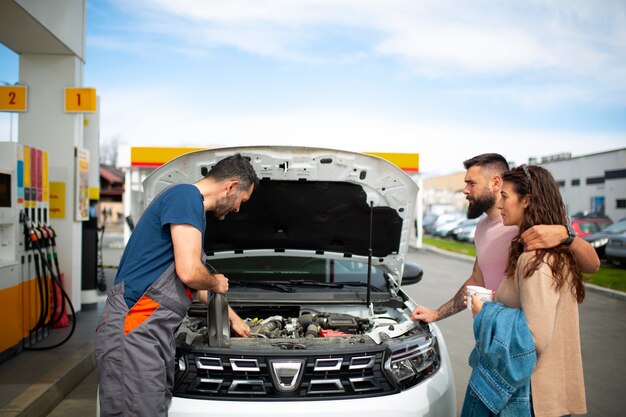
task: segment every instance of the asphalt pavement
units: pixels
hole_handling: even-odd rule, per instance
[[[626,384],[626,366],[623,359],[626,342],[626,301],[589,291],[584,302],[580,307],[580,325],[587,398],[588,416],[595,417],[623,416],[626,409],[626,396],[623,391]],[[407,260],[420,264],[424,270],[424,277],[420,283],[404,288],[416,302],[435,309],[451,297],[471,273],[472,261],[422,250],[411,250]],[[473,346],[472,319],[469,311],[464,311],[438,323],[444,335],[450,355],[455,375],[455,382],[457,394],[457,408],[460,412],[466,386],[470,372],[467,359]],[[95,414],[96,388],[95,371],[92,371],[47,417],[83,417]],[[121,249],[114,244],[106,246],[104,251],[105,263],[116,263],[116,257],[121,255]],[[113,276],[110,270],[109,279]]]

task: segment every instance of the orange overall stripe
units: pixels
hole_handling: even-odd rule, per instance
[[[125,319],[124,331],[124,335],[126,335],[137,327],[152,315],[152,313],[161,305],[144,295],[137,302],[128,312]]]

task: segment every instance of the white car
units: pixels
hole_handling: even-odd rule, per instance
[[[267,146],[214,149],[190,153],[174,159],[152,173],[143,183],[146,205],[168,184],[197,182],[221,158],[237,153],[249,158],[262,182],[239,212],[219,221],[208,212],[204,246],[208,267],[229,277],[228,303],[251,326],[251,338],[230,337],[218,297],[210,308],[194,303],[176,335],[177,349],[175,384],[169,413],[170,417],[229,416],[363,416],[456,416],[454,376],[443,336],[436,325],[414,322],[409,317],[415,304],[400,287],[421,280],[422,270],[416,264],[405,264],[418,189],[414,181],[400,169],[379,157],[330,149]]]

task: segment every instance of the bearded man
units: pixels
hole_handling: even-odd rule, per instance
[[[477,224],[475,235],[476,257],[472,273],[451,299],[436,310],[431,310],[423,306],[417,306],[412,313],[412,319],[427,322],[437,321],[453,315],[467,307],[466,286],[471,285],[497,290],[505,275],[511,241],[518,233],[518,226],[504,226],[498,205],[501,198],[502,174],[509,169],[508,163],[502,155],[494,153],[480,154],[463,162],[466,171],[464,193],[469,203],[467,217],[471,219],[486,214]],[[521,236],[527,251],[555,247],[561,245],[567,246],[583,273],[596,273],[600,265],[600,261],[594,248],[582,238],[576,237],[569,225],[537,225],[525,231]]]

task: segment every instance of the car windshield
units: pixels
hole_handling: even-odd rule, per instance
[[[348,287],[367,282],[367,264],[346,259],[330,259],[307,257],[285,256],[255,256],[251,257],[224,258],[220,259],[208,259],[207,264],[216,271],[225,275],[230,281],[249,282],[268,281],[282,283],[287,283],[291,285],[340,284],[344,284]],[[371,285],[380,289],[387,289],[387,283],[383,267],[372,266],[371,273]],[[340,288],[340,286],[325,286],[332,288]]]

